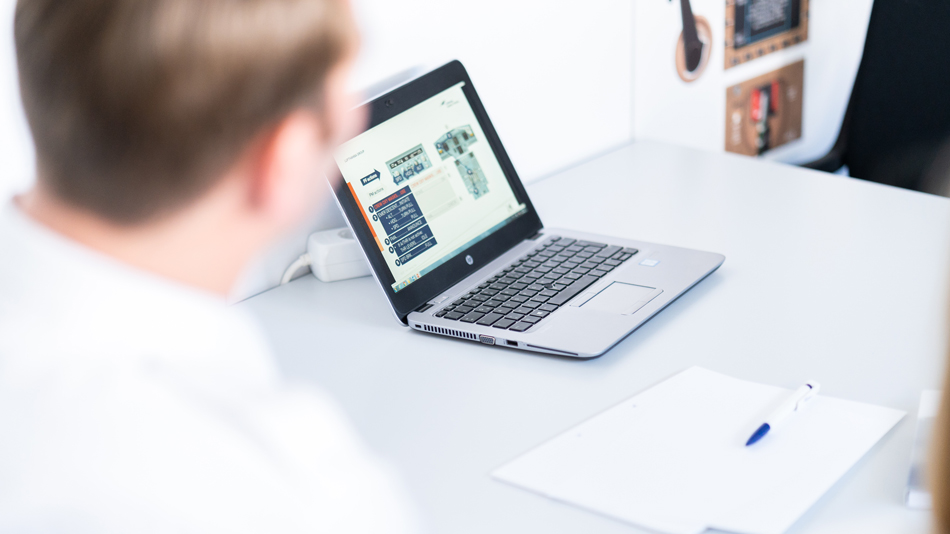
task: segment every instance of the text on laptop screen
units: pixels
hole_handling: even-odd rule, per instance
[[[394,278],[393,291],[399,291],[527,211],[524,204],[519,203],[462,90],[463,82],[370,129],[342,145],[334,156],[349,190],[362,210],[365,219]]]

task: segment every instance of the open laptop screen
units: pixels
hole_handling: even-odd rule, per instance
[[[402,290],[527,212],[527,207],[516,196],[463,91],[466,82],[459,83],[375,126],[342,145],[334,155],[347,188],[355,200],[393,278],[392,291]]]

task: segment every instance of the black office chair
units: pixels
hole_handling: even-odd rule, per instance
[[[945,194],[945,173],[934,171],[945,157],[945,144],[950,136],[950,0],[874,0],[863,55],[838,139],[829,153],[817,160],[802,166],[832,173],[847,164],[851,176],[876,182],[930,193]]]

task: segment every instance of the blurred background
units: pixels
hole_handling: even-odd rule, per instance
[[[523,181],[530,182],[637,139],[653,139],[706,150],[744,153],[798,164],[825,155],[836,139],[862,53],[872,0],[795,0],[804,16],[775,39],[765,34],[752,38],[767,48],[747,58],[732,53],[737,34],[731,7],[746,0],[693,0],[689,3],[701,39],[706,41],[699,67],[689,71],[680,64],[684,20],[681,0],[589,0],[583,3],[555,0],[544,2],[481,0],[477,2],[449,2],[430,0],[352,0],[363,32],[363,46],[351,87],[358,91],[404,73],[421,72],[455,58],[463,61]],[[19,102],[12,34],[13,0],[3,0],[0,27],[0,195],[6,197],[29,186],[34,174],[33,151]],[[325,209],[265,259],[239,292],[243,297],[274,285],[285,267],[301,252],[309,232],[345,225],[334,208]],[[768,94],[771,82],[783,91],[782,126],[773,126],[773,141],[764,148],[756,146],[755,135],[730,130],[735,114],[729,107],[740,98],[745,110],[749,99]]]

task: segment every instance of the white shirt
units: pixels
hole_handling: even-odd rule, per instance
[[[220,298],[141,272],[83,247],[30,221],[12,204],[0,212],[0,533],[295,533],[302,532],[353,533],[412,532],[414,524],[392,475],[365,449],[334,404],[313,389],[282,384],[258,327],[243,312],[227,307]]]

